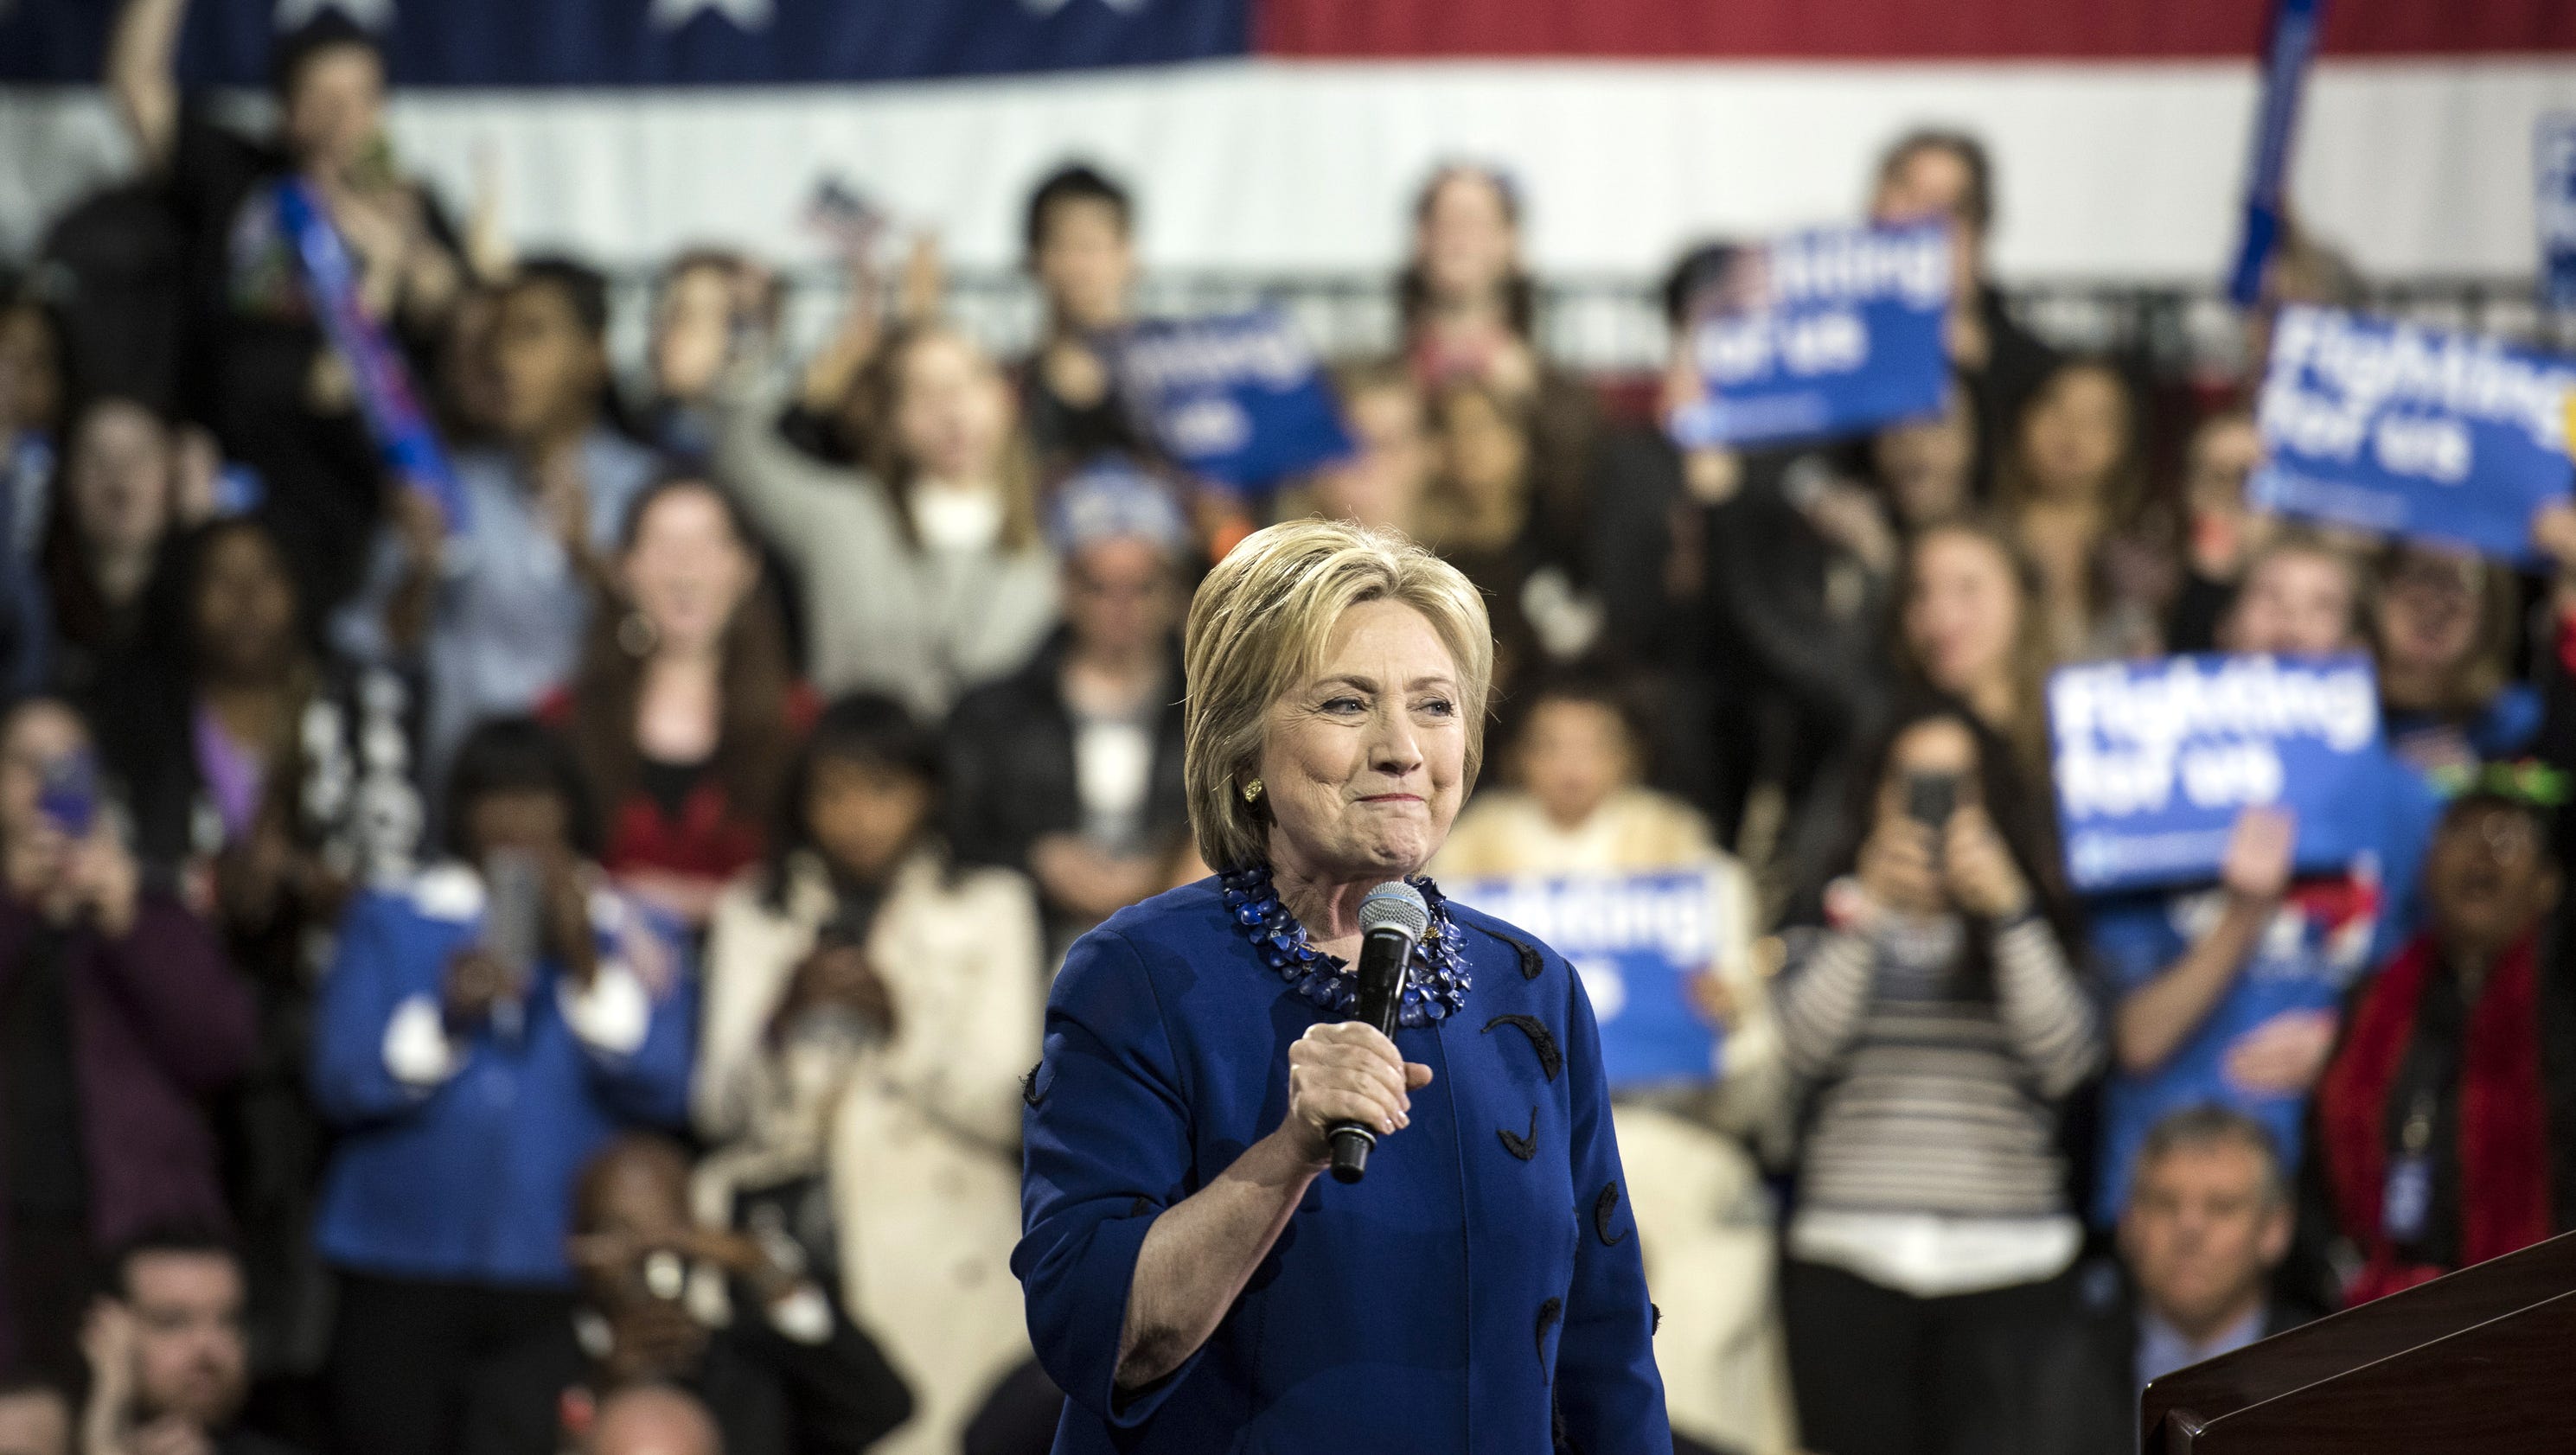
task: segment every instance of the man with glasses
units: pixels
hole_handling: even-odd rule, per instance
[[[1164,487],[1118,456],[1101,456],[1059,489],[1051,533],[1063,561],[1063,627],[1024,670],[963,699],[951,720],[948,763],[949,838],[960,858],[1027,871],[1040,887],[1053,952],[1119,908],[1203,873],[1188,841],[1182,780],[1178,626],[1187,592],[1180,571],[1190,538],[1178,506]]]
[[[2562,879],[2548,830],[2548,813],[2567,796],[2564,778],[2550,769],[2508,763],[2470,772],[2434,836],[2425,874],[2429,927],[2392,956],[2359,997],[2317,1094],[2318,1145],[2334,1228],[2360,1267],[2345,1288],[2347,1303],[2374,1298],[2519,1249],[2576,1225],[2576,992],[2555,945]]]

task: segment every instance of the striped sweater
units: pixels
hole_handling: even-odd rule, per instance
[[[1991,995],[1970,992],[1958,983],[1966,923],[1956,917],[1902,923],[1891,916],[1866,933],[1830,932],[1816,936],[1781,974],[1774,990],[1779,1031],[1789,1068],[1816,1094],[1801,1159],[1801,1197],[1809,1207],[1972,1217],[2048,1216],[2066,1211],[2063,1165],[2056,1149],[2054,1103],[2093,1073],[2103,1053],[2099,1017],[2048,925],[2028,917],[1996,930]]]

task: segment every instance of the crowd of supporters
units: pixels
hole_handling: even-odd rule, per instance
[[[171,79],[185,0],[126,0],[106,74],[142,171],[66,214],[0,314],[0,1455],[1024,1452],[1047,1448],[1058,1398],[1030,1357],[1016,1281],[1019,1113],[1050,975],[1071,940],[1121,907],[1204,874],[1182,810],[1178,625],[1195,578],[1251,526],[1313,512],[1402,529],[1485,591],[1498,634],[1497,752],[1435,875],[1718,870],[1724,927],[1694,998],[1727,1049],[1714,1082],[1623,1096],[1618,1113],[1678,1446],[1703,1452],[2125,1452],[2145,1378],[2576,1225],[2576,1000],[2560,920],[2559,769],[2576,768],[2576,508],[2534,520],[2542,571],[2270,519],[2245,501],[2268,308],[2353,297],[2350,269],[2294,235],[2245,323],[2245,376],[2186,389],[2126,358],[2062,352],[2024,326],[1983,269],[1998,183],[1972,136],[1914,132],[1853,184],[1856,219],[1946,221],[1956,260],[1948,407],[1867,437],[1755,452],[1675,446],[1659,420],[1696,386],[1680,331],[1734,251],[1714,240],[1676,259],[1664,292],[1674,365],[1658,379],[1583,378],[1547,357],[1511,178],[1465,163],[1425,179],[1394,279],[1401,351],[1334,365],[1351,458],[1256,495],[1197,481],[1159,453],[1116,387],[1107,348],[1135,313],[1137,195],[1085,164],[1033,180],[1024,241],[1046,322],[1027,358],[999,359],[942,313],[935,258],[866,287],[818,350],[788,350],[778,278],[740,252],[692,250],[661,272],[639,372],[611,359],[606,280],[569,257],[514,258],[406,173],[384,139],[382,58],[331,12],[279,42],[274,134],[229,131]],[[2217,883],[2107,900],[2071,894],[2057,841],[2043,682],[2063,664],[2214,650],[2373,655],[2388,745],[2358,808],[2368,845],[2332,873],[2294,873],[2289,816],[2247,810]],[[287,177],[320,195],[454,462],[451,501],[388,472],[270,199]],[[1957,786],[1929,818],[1907,785],[1929,775]]]

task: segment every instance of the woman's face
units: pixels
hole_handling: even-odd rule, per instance
[[[207,666],[226,681],[269,679],[285,668],[293,651],[296,607],[294,587],[275,548],[265,535],[246,529],[232,529],[212,539],[200,569],[193,609],[198,649]]]
[[[1426,617],[1401,601],[1377,600],[1354,606],[1336,623],[1314,675],[1294,684],[1272,704],[1258,772],[1273,819],[1269,837],[1273,866],[1285,876],[1343,881],[1417,873],[1445,839],[1463,796],[1467,731],[1457,664]]]
[[[1523,731],[1518,767],[1523,784],[1553,823],[1572,830],[1587,822],[1613,792],[1635,780],[1635,758],[1621,714],[1603,703],[1563,698],[1544,700],[1533,709]]]
[[[2129,409],[2124,387],[2111,372],[2097,367],[2078,367],[2060,371],[2033,399],[2023,420],[2022,443],[2025,464],[2041,494],[2050,498],[2099,500],[2111,473],[2123,456],[2130,427]]]
[[[1980,691],[2009,678],[2013,648],[2020,629],[2023,606],[2009,563],[1991,541],[1964,532],[1948,531],[1928,535],[1915,546],[1913,585],[1903,608],[1903,628],[1909,646],[1932,686],[1971,699]]]
[[[2193,436],[2188,451],[2184,492],[2187,505],[2195,513],[2233,516],[2246,510],[2245,489],[2249,477],[2262,459],[2262,444],[2252,417],[2244,414],[2229,414],[2207,421]]]
[[[731,346],[735,303],[735,286],[725,269],[711,265],[692,266],[669,280],[658,303],[649,353],[655,391],[664,399],[693,401],[713,387]]]
[[[939,479],[958,482],[988,482],[996,471],[1013,413],[1006,380],[976,346],[954,333],[934,332],[912,340],[898,364],[892,426],[900,451],[919,471]]]
[[[1416,227],[1415,257],[1434,295],[1446,299],[1474,298],[1499,290],[1518,266],[1518,232],[1501,189],[1493,177],[1471,170],[1452,171],[1438,182]]]
[[[1508,500],[1520,494],[1525,486],[1530,443],[1518,419],[1482,390],[1464,389],[1453,392],[1443,401],[1439,422],[1439,442],[1446,473],[1468,498],[1484,503]]]
[[[571,816],[563,796],[551,789],[530,787],[496,789],[477,796],[465,805],[465,840],[479,859],[504,849],[526,853],[544,863],[553,864],[572,854]]]
[[[2410,548],[2396,556],[2379,599],[2377,614],[2381,646],[2388,665],[2432,672],[2450,672],[2463,665],[2479,645],[2484,567],[2476,557],[2426,548]]]
[[[1874,460],[1895,511],[1906,528],[1919,529],[1959,515],[1969,504],[1974,448],[1974,425],[1963,395],[1954,392],[1941,415],[1899,424],[1882,431],[1873,442]]]
[[[894,766],[859,758],[826,756],[816,759],[809,782],[806,803],[808,829],[823,854],[841,873],[862,881],[879,881],[897,864],[927,823],[935,797],[930,785],[915,774]]]
[[[693,486],[673,488],[654,498],[638,521],[633,542],[623,557],[622,572],[629,597],[656,629],[656,638],[664,651],[697,652],[712,650],[757,580],[758,562],[747,545],[737,536],[725,508],[710,490]]]
[[[82,418],[70,463],[69,495],[78,537],[91,548],[104,551],[137,550],[156,544],[168,526],[174,462],[171,434],[149,410],[129,400],[108,400],[91,407]]]
[[[2353,646],[2355,603],[2351,574],[2339,560],[2318,550],[2281,550],[2261,560],[2245,580],[2222,633],[2224,647],[2235,652],[2320,655],[2343,651]]]

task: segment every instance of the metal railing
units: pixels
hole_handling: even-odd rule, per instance
[[[2236,372],[2243,339],[2236,311],[2210,288],[2059,280],[2007,288],[2007,305],[2034,333],[2065,349],[2120,353],[2160,377],[2175,379]],[[1194,316],[1267,304],[1283,308],[1325,358],[1380,356],[1395,347],[1397,324],[1390,274],[1286,275],[1168,271],[1150,276],[1141,287],[1140,308],[1150,316]],[[1654,283],[1633,278],[1589,277],[1552,279],[1541,286],[1538,329],[1544,353],[1563,366],[1589,373],[1645,372],[1661,367],[1667,336]],[[2576,314],[2541,309],[2528,278],[2411,279],[2374,286],[2365,307],[2431,324],[2496,335],[2555,352],[2576,354]],[[974,335],[1003,357],[1024,353],[1037,333],[1041,313],[1033,285],[1016,270],[952,274],[947,309]],[[844,305],[847,278],[836,269],[818,268],[788,274],[787,332],[791,345],[806,349],[825,336]],[[648,273],[616,278],[617,345],[622,358],[640,353],[652,282]]]

